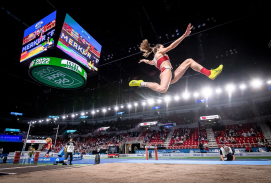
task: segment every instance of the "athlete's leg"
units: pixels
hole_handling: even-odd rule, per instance
[[[202,66],[196,62],[192,59],[191,58],[186,60],[174,71],[175,76],[173,80],[172,80],[170,84],[173,84],[179,80],[190,66],[194,71],[201,72],[201,73],[206,75],[207,76],[211,79],[215,79],[220,73],[222,71],[223,65],[221,65],[216,69],[211,71],[206,69]]]
[[[160,80],[161,78],[160,85],[156,83],[148,82],[146,83],[146,87],[150,88],[151,89],[160,93],[165,93],[168,89],[170,81],[172,77],[171,70],[169,69],[165,69],[160,75]]]

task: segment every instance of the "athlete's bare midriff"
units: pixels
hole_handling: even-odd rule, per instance
[[[170,66],[172,69],[172,66],[169,60],[165,61],[161,64],[159,69],[161,70],[164,66]],[[159,53],[155,55],[155,59],[158,60],[164,56],[166,56],[166,53],[165,55],[161,54],[160,55]]]

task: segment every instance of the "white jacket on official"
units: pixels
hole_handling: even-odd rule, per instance
[[[231,148],[229,146],[229,151],[230,149],[229,153],[226,153],[224,149],[224,147],[221,147],[220,149],[222,153],[224,160],[227,160],[227,154],[231,153],[232,155],[233,153],[233,152]]]

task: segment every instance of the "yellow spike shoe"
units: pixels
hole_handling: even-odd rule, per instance
[[[211,75],[208,77],[213,80],[222,72],[223,66],[224,65],[220,65],[219,67],[215,69],[211,69]]]
[[[130,87],[135,86],[139,86],[140,88],[141,82],[145,82],[142,80],[133,80],[131,81],[130,81],[129,85]]]

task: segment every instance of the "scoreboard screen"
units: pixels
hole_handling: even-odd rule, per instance
[[[97,66],[99,62],[100,58],[101,49],[101,45],[91,36],[73,19],[67,14],[66,15],[64,22],[57,45],[57,47],[67,54],[72,57],[83,65],[89,69],[93,71],[98,71]]]
[[[56,11],[55,11],[41,20],[36,23],[28,28],[24,31],[24,35],[21,54],[20,61],[21,62],[22,62],[47,50],[54,46],[54,40],[56,21]]]

